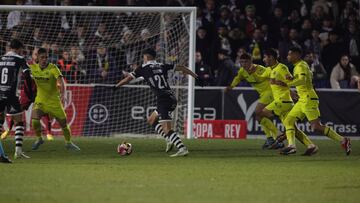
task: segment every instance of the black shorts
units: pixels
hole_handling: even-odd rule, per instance
[[[157,106],[157,110],[159,117],[159,121],[171,121],[172,119],[171,115],[172,111],[174,111],[177,105],[177,101],[174,95],[171,94],[171,95],[162,96],[158,97]]]
[[[3,113],[6,109],[6,113],[12,115],[14,115],[22,113],[23,111],[20,104],[19,99],[17,96],[13,96],[5,99],[0,99],[0,112]]]

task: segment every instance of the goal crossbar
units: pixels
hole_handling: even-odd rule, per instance
[[[102,7],[94,6],[29,6],[7,5],[1,5],[0,10],[5,10],[9,11],[14,10],[33,11],[37,11],[41,12],[46,11],[77,11],[96,12],[100,12],[98,11],[105,12],[172,12],[176,13],[185,12],[194,12],[196,11],[196,7],[120,7],[100,6]]]

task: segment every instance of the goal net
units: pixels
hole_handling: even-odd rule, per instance
[[[18,38],[26,45],[25,56],[30,64],[36,62],[36,51],[40,46],[48,49],[50,62],[58,65],[67,83],[66,98],[65,106],[69,124],[74,135],[93,136],[134,135],[143,135],[155,133],[151,127],[147,125],[146,119],[152,112],[156,106],[155,96],[143,80],[135,81],[114,92],[110,87],[142,64],[142,51],[148,48],[154,48],[157,52],[157,61],[164,63],[182,64],[193,68],[194,42],[194,22],[195,8],[181,8],[101,7],[93,7],[9,6],[1,6],[0,11],[0,41],[1,55],[9,50],[9,41],[13,38]],[[193,80],[188,77],[176,72],[169,72],[168,79],[178,99],[178,105],[173,115],[174,119],[174,128],[181,134],[191,137],[185,134],[186,126],[191,130],[193,102]],[[25,113],[28,135],[31,131],[30,110]],[[57,123],[52,121],[52,130],[54,134],[62,132]]]

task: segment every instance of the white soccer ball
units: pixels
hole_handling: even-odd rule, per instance
[[[132,152],[132,147],[131,143],[128,143],[124,142],[120,144],[119,144],[117,148],[118,155],[119,153],[121,156],[130,155]]]

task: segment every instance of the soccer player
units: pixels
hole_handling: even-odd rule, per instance
[[[261,125],[264,132],[266,136],[266,140],[262,147],[263,149],[268,148],[273,145],[278,134],[278,130],[271,120],[266,117],[260,117],[259,115],[264,108],[266,106],[273,101],[273,96],[268,79],[260,79],[256,78],[251,74],[255,73],[258,75],[262,74],[268,69],[263,66],[257,64],[253,64],[251,56],[247,53],[245,53],[240,56],[240,63],[242,66],[239,70],[236,76],[233,80],[230,86],[226,87],[225,92],[229,91],[239,84],[243,80],[245,80],[253,86],[258,93],[260,98],[255,109],[255,116]]]
[[[156,51],[152,49],[148,49],[143,52],[143,62],[142,66],[137,68],[126,77],[119,82],[114,86],[115,89],[127,84],[132,80],[136,78],[143,77],[148,84],[157,96],[157,106],[156,111],[153,112],[148,119],[149,124],[150,124],[155,128],[157,132],[170,142],[176,146],[178,150],[175,154],[171,155],[171,157],[182,156],[188,155],[189,151],[183,143],[180,138],[174,130],[172,130],[171,123],[172,119],[171,114],[177,106],[177,101],[175,96],[173,92],[170,88],[167,78],[167,74],[169,70],[180,71],[193,77],[198,79],[198,76],[184,66],[179,65],[175,66],[174,65],[164,64],[160,63],[155,60],[156,56]],[[169,151],[169,143],[167,146],[167,151]]]
[[[36,94],[36,85],[34,81],[35,80],[31,80],[31,84],[28,84],[25,79],[20,92],[20,96],[19,98],[21,107],[24,111],[28,110],[29,106],[34,102],[35,97],[34,98],[30,98],[28,97],[30,89],[28,88],[33,88],[31,89],[34,95],[37,95]],[[7,129],[1,134],[1,138],[2,140],[6,139],[8,135],[9,135],[12,128],[13,128],[14,122],[11,116],[7,114],[6,119],[6,120],[8,124],[8,129]],[[54,140],[54,139],[51,133],[51,120],[47,114],[43,118],[44,124],[45,122],[47,127],[46,130],[47,135],[46,133],[47,140],[51,141]],[[38,62],[37,51],[38,53],[38,48],[34,48],[33,53],[32,51],[32,56],[31,60],[28,61],[28,64],[34,64]]]
[[[254,75],[255,77],[260,78],[266,78],[270,81],[270,85],[274,98],[274,100],[263,109],[259,116],[262,118],[264,117],[271,118],[275,115],[278,116],[283,123],[288,113],[292,108],[294,104],[291,96],[291,92],[289,86],[283,86],[282,84],[287,82],[287,78],[291,77],[291,73],[289,71],[287,66],[283,64],[278,62],[278,53],[273,49],[269,49],[264,52],[264,59],[265,65],[269,67],[262,75]],[[294,126],[295,134],[296,138],[305,145],[307,149],[303,155],[307,155],[310,156],[316,153],[318,149],[305,134]],[[276,141],[275,144],[276,147]]]
[[[15,151],[14,158],[31,158],[24,154],[22,150],[24,131],[23,111],[20,104],[18,94],[21,72],[27,82],[31,81],[31,77],[30,70],[25,60],[21,55],[23,50],[24,45],[18,39],[13,39],[10,43],[10,51],[0,58],[0,73],[1,77],[0,90],[0,130],[4,122],[4,110],[7,109],[7,113],[13,117],[15,124]],[[29,90],[29,98],[33,98],[33,92]]]
[[[349,155],[351,151],[351,146],[350,139],[343,137],[327,126],[322,125],[320,121],[319,100],[318,96],[315,91],[312,84],[312,73],[307,63],[301,59],[302,51],[299,47],[294,47],[289,50],[287,58],[289,62],[294,65],[293,78],[289,77],[290,82],[287,83],[287,86],[292,86],[296,87],[297,92],[299,96],[299,100],[291,110],[285,119],[284,123],[286,130],[286,134],[288,141],[288,146],[281,151],[285,154],[291,154],[296,152],[296,146],[294,141],[294,137],[295,131],[294,126],[297,120],[301,120],[306,117],[310,123],[313,130],[322,134],[340,143],[344,149],[347,155]]]
[[[26,111],[33,102],[34,98],[28,98],[28,89],[30,86],[24,80],[24,84],[20,94],[20,98],[19,99],[22,110]],[[46,133],[47,140],[51,141],[54,140],[54,139],[51,133],[51,120],[50,118],[47,114],[42,117],[42,118],[45,124],[46,123]],[[14,124],[14,120],[12,119],[11,115],[7,115],[6,118],[8,125],[8,129],[5,130],[1,135],[1,139],[4,140],[5,140],[10,133],[11,129],[12,129]],[[34,81],[32,79],[32,82],[31,87],[33,88],[32,92],[33,90],[34,95],[36,95],[36,86]]]
[[[41,135],[41,125],[40,120],[43,115],[47,114],[58,121],[62,129],[65,140],[65,148],[71,150],[78,151],[81,149],[71,141],[71,132],[66,120],[66,114],[63,107],[62,102],[63,97],[64,99],[65,85],[64,80],[62,75],[60,71],[57,66],[53,64],[48,62],[48,54],[46,49],[40,48],[38,51],[38,64],[34,64],[30,65],[32,75],[37,87],[37,93],[34,104],[32,112],[32,126],[34,130],[37,137],[37,141],[33,144],[32,149],[37,150],[44,142],[44,141]],[[60,85],[60,93],[57,86],[58,82]]]

